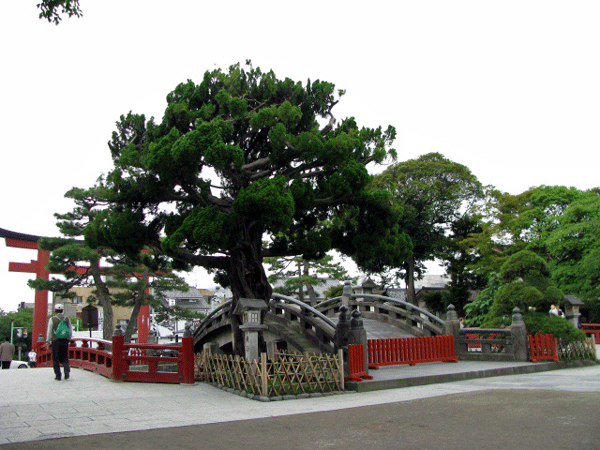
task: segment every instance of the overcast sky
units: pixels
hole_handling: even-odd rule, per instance
[[[563,185],[586,189],[598,186],[600,134],[600,3],[596,1],[466,1],[444,0],[346,2],[342,1],[243,1],[213,2],[185,0],[81,0],[84,18],[63,19],[59,27],[37,18],[36,0],[0,0],[0,127],[1,137],[0,188],[0,228],[43,236],[56,235],[54,212],[67,212],[73,206],[63,195],[71,186],[88,187],[111,167],[107,142],[120,115],[131,111],[162,119],[168,93],[182,81],[200,81],[204,71],[251,59],[255,66],[298,81],[322,79],[348,91],[334,111],[336,118],[355,116],[360,126],[394,125],[399,133],[395,146],[402,161],[435,151],[469,167],[481,182],[515,194],[537,185]],[[36,253],[8,248],[0,241],[0,308],[13,311],[20,301],[32,302],[34,294],[25,284],[31,275],[8,273],[8,261],[29,262]],[[195,276],[200,287],[212,285],[209,277]]]

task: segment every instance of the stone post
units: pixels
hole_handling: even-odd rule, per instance
[[[526,327],[523,321],[520,309],[516,307],[513,311],[512,319],[512,323],[510,327],[511,331],[514,361],[520,361],[524,362],[528,360],[528,339]]]
[[[335,333],[334,338],[335,351],[348,346],[347,338],[348,339],[347,335],[350,328],[350,319],[348,313],[348,307],[344,305],[340,306],[340,311]]]
[[[339,317],[334,337],[334,344],[336,352],[342,350],[343,355],[344,373],[349,373],[348,356],[348,333],[350,329],[350,318],[348,314],[348,307],[345,305],[341,305],[340,310]]]
[[[459,339],[460,323],[459,319],[455,310],[455,305],[449,304],[447,310],[445,325],[445,335],[454,335],[454,340],[455,352],[458,357],[460,352],[459,343]]]
[[[350,297],[352,293],[352,286],[350,281],[346,281],[343,288],[343,293],[341,299],[342,305],[344,305],[349,308]]]
[[[262,311],[268,309],[268,306],[264,300],[258,299],[254,299],[240,298],[233,313],[242,317],[242,324],[239,328],[244,332],[245,354],[246,360],[258,360],[260,356],[259,351],[259,333],[267,327],[262,322]]]
[[[364,365],[366,374],[368,375],[368,345],[367,334],[363,324],[360,311],[357,309],[351,313],[352,318],[350,322],[350,328],[347,335],[348,337],[348,345],[353,344],[359,344],[363,345],[364,355],[364,359],[365,363]]]

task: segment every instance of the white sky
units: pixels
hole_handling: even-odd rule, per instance
[[[204,71],[251,59],[261,70],[273,69],[279,78],[327,80],[348,91],[334,111],[337,118],[355,116],[360,126],[395,125],[400,161],[434,151],[469,167],[481,182],[514,194],[541,184],[574,186],[582,190],[599,186],[600,60],[600,3],[596,1],[447,1],[377,1],[353,3],[345,1],[243,1],[213,2],[182,0],[82,0],[83,19],[63,19],[59,27],[37,19],[36,0],[0,0],[0,129],[1,141],[0,180],[0,228],[44,236],[56,234],[54,213],[70,211],[72,204],[62,197],[73,186],[88,187],[111,166],[107,142],[120,115],[131,111],[162,119],[168,93],[187,78],[199,82]],[[8,248],[0,241],[0,308],[13,311],[20,301],[33,302],[33,292],[25,284],[30,275],[8,272],[8,261],[28,262],[36,253]],[[209,277],[196,276],[199,287],[213,285]]]

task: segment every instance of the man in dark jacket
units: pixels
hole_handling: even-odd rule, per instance
[[[0,357],[2,369],[10,369],[11,362],[15,352],[15,347],[10,341],[10,337],[7,337],[4,343],[0,344]]]

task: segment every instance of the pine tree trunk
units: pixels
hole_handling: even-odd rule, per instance
[[[231,323],[234,355],[244,355],[244,344],[243,333],[240,329],[241,318],[232,314],[240,298],[261,299],[268,303],[272,294],[272,289],[268,281],[262,262],[262,230],[257,227],[245,227],[246,233],[245,239],[231,252],[231,262],[228,274],[233,297]]]
[[[99,261],[90,262],[90,267],[95,286],[96,286],[98,299],[103,310],[103,340],[112,340],[113,332],[113,316],[112,299],[105,283],[102,279]]]
[[[124,343],[131,343],[131,339],[134,330],[136,326],[142,301],[142,295],[137,294],[129,321],[128,322],[126,329],[124,332]]]
[[[407,262],[406,276],[407,288],[407,301],[413,305],[417,305],[414,277],[414,257],[410,256]]]

